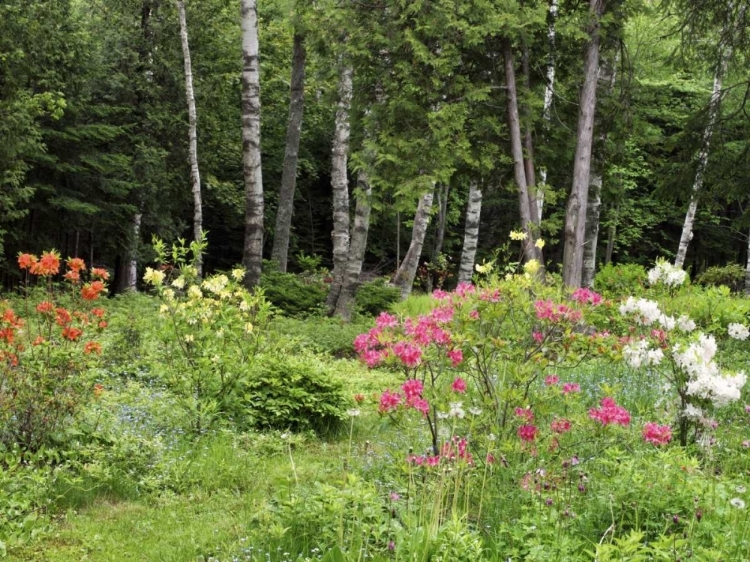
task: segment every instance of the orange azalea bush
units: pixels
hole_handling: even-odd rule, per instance
[[[32,453],[60,437],[60,433],[88,398],[96,393],[84,380],[83,372],[101,353],[102,348],[97,339],[107,324],[105,309],[95,303],[106,290],[107,270],[94,268],[89,271],[81,258],[69,258],[65,263],[67,269],[62,275],[67,290],[57,291],[53,279],[61,274],[62,261],[58,252],[50,251],[38,256],[20,253],[17,263],[24,274],[23,299],[18,307],[7,301],[0,301],[0,446],[9,449],[18,448],[23,452]],[[38,290],[31,290],[35,284]]]

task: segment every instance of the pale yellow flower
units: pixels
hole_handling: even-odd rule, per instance
[[[521,231],[512,231],[511,230],[510,235],[511,240],[518,241],[522,241],[527,239],[527,235],[525,232]]]
[[[194,341],[194,337],[192,334],[188,334],[184,336],[184,338],[185,342],[190,343]]]
[[[532,275],[536,274],[539,270],[541,266],[537,260],[532,259],[525,263],[523,267],[525,273]]]
[[[160,313],[162,313],[163,314],[168,312],[169,311],[169,307],[165,304],[162,304],[160,307]]]
[[[164,272],[159,270],[155,270],[147,266],[143,279],[146,282],[154,286],[159,286],[163,283],[165,276]]]
[[[249,322],[245,324],[245,331],[246,333],[250,333],[253,331],[254,327],[252,323]]]
[[[188,297],[192,299],[200,299],[204,296],[203,295],[199,287],[195,285],[191,285],[188,290],[187,293]]]
[[[171,285],[176,288],[179,289],[183,289],[186,283],[185,279],[182,275],[172,281]]]
[[[482,264],[477,264],[475,265],[475,269],[477,272],[482,274],[491,272],[493,268],[493,263],[491,262],[485,262]]]
[[[539,249],[543,249],[545,245],[545,241],[544,240],[540,238],[535,242],[535,246]]]
[[[236,268],[231,271],[231,276],[238,282],[243,280],[245,276],[245,269],[243,268]]]

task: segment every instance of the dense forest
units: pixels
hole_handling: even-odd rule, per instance
[[[697,274],[711,266],[747,262],[750,190],[748,95],[747,1],[652,0],[260,0],[4,0],[0,8],[0,230],[6,287],[16,283],[15,255],[52,247],[114,271],[114,290],[134,289],[154,255],[151,238],[205,240],[204,270],[226,269],[241,262],[247,267],[246,285],[258,284],[263,267],[295,271],[306,256],[319,256],[330,272],[329,310],[345,310],[361,274],[387,276],[407,295],[418,271],[451,272],[447,285],[471,276],[475,262],[519,260],[508,233],[522,239],[520,260],[537,259],[571,286],[591,285],[597,267],[611,262],[649,264],[661,256]]]

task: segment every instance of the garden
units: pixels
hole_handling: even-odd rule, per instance
[[[276,273],[269,289],[244,290],[242,268],[198,278],[194,260],[201,245],[169,247],[155,240],[156,261],[143,275],[148,291],[106,299],[108,272],[52,252],[19,255],[22,288],[2,302],[2,329],[0,553],[9,560],[339,561],[672,560],[749,560],[750,399],[743,370],[750,355],[748,320],[750,302],[723,286],[699,285],[665,260],[648,270],[636,265],[605,266],[597,275],[596,289],[569,290],[534,261],[510,268],[491,262],[477,265],[473,282],[401,300],[382,280],[364,285],[358,297],[358,314],[351,324],[322,316],[321,279]]]

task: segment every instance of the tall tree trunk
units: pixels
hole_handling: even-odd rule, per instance
[[[615,222],[609,225],[608,232],[608,237],[606,250],[605,255],[605,265],[609,265],[612,261],[614,245],[616,237],[617,229],[617,221],[619,221],[619,206],[615,211]]]
[[[503,39],[503,46],[507,93],[508,115],[508,122],[510,134],[511,151],[514,163],[514,177],[518,188],[520,216],[523,230],[527,235],[522,244],[524,257],[527,261],[535,258],[542,263],[539,249],[535,247],[535,233],[531,216],[530,201],[527,186],[519,118],[517,91],[515,75],[514,61],[511,43],[509,39]]]
[[[551,120],[551,110],[553,101],[555,76],[556,34],[556,21],[558,13],[558,0],[549,0],[548,23],[548,52],[546,74],[546,83],[543,108],[543,118],[546,132],[548,137]],[[547,174],[546,167],[542,167],[540,171],[540,187],[536,192],[537,201],[538,221],[540,224],[543,216],[544,192],[544,186],[546,186]]]
[[[415,215],[410,246],[391,283],[401,290],[402,299],[406,299],[411,293],[414,281],[419,264],[427,228],[429,224],[430,216],[434,195],[434,189],[426,193],[420,198]]]
[[[526,179],[531,221],[537,227],[540,223],[540,216],[538,211],[538,207],[533,142],[533,121],[529,101],[531,94],[531,82],[529,56],[529,50],[526,41],[522,41],[522,68],[524,92],[522,108],[521,108],[523,119],[523,135],[524,167]]]
[[[458,282],[470,282],[474,271],[479,232],[482,197],[482,192],[476,181],[472,180],[469,187],[469,194],[466,215],[464,240],[458,278]]]
[[[444,241],[447,213],[447,207],[449,191],[450,187],[449,184],[440,184],[436,190],[438,211],[438,222],[436,226],[435,239],[430,259],[430,264],[434,266],[438,261],[439,257],[442,252]],[[434,281],[432,272],[428,272],[426,292],[431,293],[433,288]]]
[[[750,231],[748,234],[748,240],[747,251],[748,255],[747,258],[745,279],[744,288],[744,292],[746,296],[750,296]]]
[[[584,66],[584,82],[581,90],[576,149],[574,158],[573,183],[567,206],[564,231],[563,282],[569,287],[581,287],[583,252],[593,138],[594,120],[595,116],[597,80],[599,63],[600,27],[600,20],[604,10],[605,0],[590,0],[590,9],[593,20],[589,32],[590,40],[585,49]]]
[[[349,231],[350,227],[349,206],[348,174],[347,169],[350,132],[350,120],[349,116],[352,96],[352,67],[347,64],[342,64],[338,88],[339,98],[335,121],[335,131],[332,149],[332,167],[331,178],[333,198],[333,229],[332,233],[333,251],[333,264],[332,281],[326,303],[329,313],[333,313],[339,296],[347,264],[349,249]]]
[[[247,271],[244,283],[246,287],[251,288],[259,284],[262,266],[264,215],[264,196],[263,191],[260,142],[261,144],[260,115],[261,110],[258,24],[256,0],[241,0],[242,53],[243,57],[242,84],[242,120],[243,166],[246,199],[245,216],[245,233],[243,249],[243,264]]]
[[[203,239],[202,208],[201,185],[198,160],[197,139],[197,114],[193,84],[192,64],[188,38],[188,32],[184,0],[176,0],[180,26],[180,33],[183,55],[185,78],[185,87],[189,121],[189,161],[191,182],[194,206],[193,225],[194,240],[201,243]],[[197,273],[200,278],[202,275],[202,256],[196,256]]]
[[[587,208],[582,271],[582,287],[593,287],[596,270],[596,261],[600,224],[601,194],[606,153],[606,145],[609,131],[602,126],[597,140],[598,148],[594,150],[593,162],[589,185],[589,195],[590,203]],[[606,84],[606,97],[609,98],[613,93],[616,81],[616,72],[619,59],[619,52],[616,52],[611,61],[607,61],[602,65],[599,77],[600,83]]]
[[[713,88],[708,111],[708,122],[703,134],[703,144],[699,153],[697,167],[688,207],[675,260],[675,266],[682,268],[683,266],[690,241],[693,235],[693,226],[698,203],[699,193],[702,188],[710,151],[710,143],[715,125],[720,111],[722,82],[732,50],[727,48],[721,51],[720,58],[715,71]]]
[[[359,286],[361,273],[366,250],[372,204],[372,188],[367,174],[364,170],[360,170],[357,175],[357,182],[358,192],[356,196],[355,212],[349,247],[346,270],[335,308],[334,314],[341,317],[347,321],[351,319],[356,292]]]
[[[277,262],[281,272],[287,272],[288,252],[295,191],[299,148],[304,106],[304,91],[306,52],[304,42],[304,37],[299,33],[294,33],[293,48],[289,114],[287,126],[285,156],[280,189],[272,253],[272,259]]]
[[[138,254],[140,243],[140,234],[142,219],[142,213],[139,211],[133,215],[131,236],[132,236],[129,252],[128,261],[126,267],[126,273],[123,285],[123,290],[136,292],[138,277],[137,273],[138,259]]]

